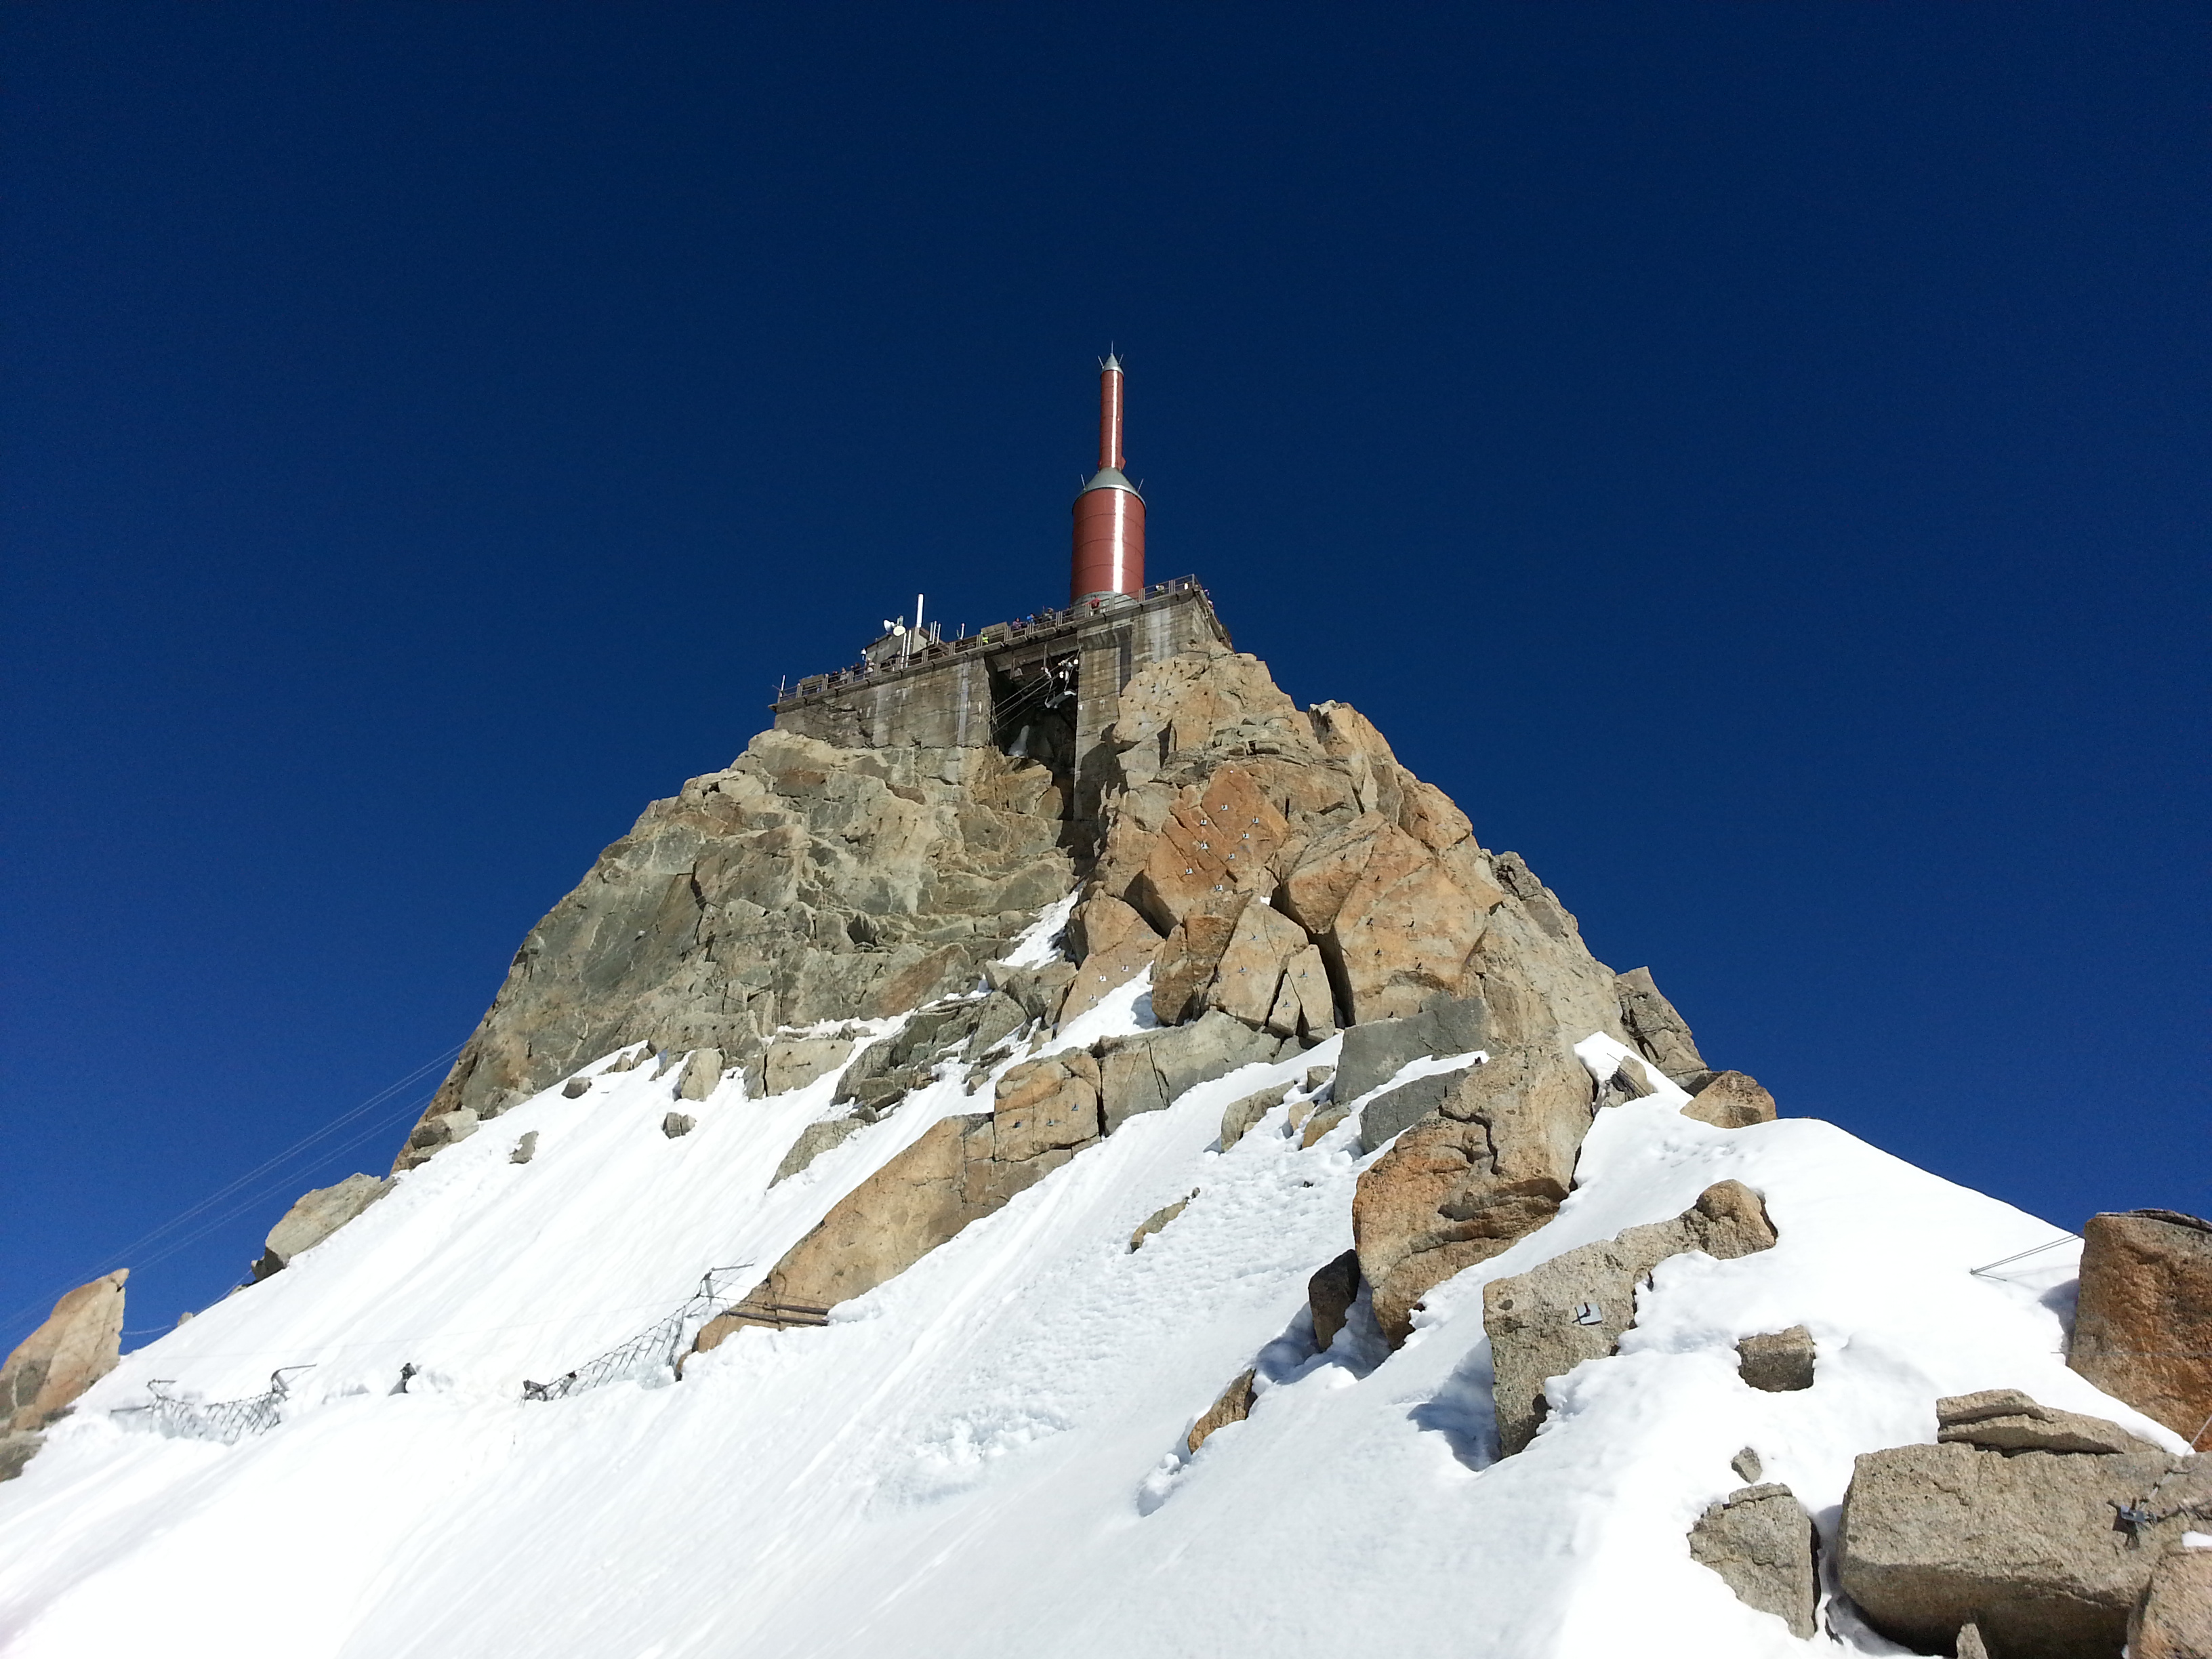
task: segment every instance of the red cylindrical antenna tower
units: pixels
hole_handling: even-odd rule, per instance
[[[1142,595],[1144,584],[1145,502],[1124,474],[1123,429],[1124,374],[1117,358],[1110,354],[1101,366],[1099,467],[1074,502],[1072,599],[1077,602],[1109,594]]]

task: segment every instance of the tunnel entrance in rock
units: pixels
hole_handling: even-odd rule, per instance
[[[1073,650],[1056,655],[1002,665],[995,663],[989,667],[994,744],[1012,757],[1036,760],[1060,777],[1072,779],[1074,771],[1079,656]]]

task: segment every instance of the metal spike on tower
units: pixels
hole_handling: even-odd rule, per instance
[[[1124,375],[1117,357],[1110,354],[1101,365],[1099,470],[1077,496],[1073,507],[1073,599],[1078,602],[1111,594],[1141,596],[1144,590],[1145,502],[1125,475],[1123,442]]]

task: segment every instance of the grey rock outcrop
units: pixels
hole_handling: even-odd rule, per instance
[[[2144,1210],[2094,1216],[2084,1226],[2078,1303],[2069,1356],[2069,1365],[2104,1390],[2185,1437],[2197,1436],[2212,1415],[2212,1223],[2174,1211]]]
[[[1619,975],[1616,982],[1621,1004],[1621,1020],[1636,1048],[1677,1084],[1708,1073],[1686,1023],[1656,986],[1648,968],[1638,968]]]
[[[1742,1339],[1736,1344],[1741,1379],[1750,1388],[1766,1392],[1791,1392],[1812,1388],[1815,1376],[1816,1346],[1808,1328],[1799,1325],[1778,1332],[1757,1334]]]
[[[1283,1042],[1263,1030],[1256,1030],[1217,1010],[1209,1010],[1193,1024],[1108,1041],[1100,1056],[1101,1089],[1106,1132],[1110,1133],[1137,1114],[1163,1109],[1190,1087],[1250,1064],[1273,1062],[1282,1050]]]
[[[1194,1455],[1208,1437],[1230,1424],[1246,1420],[1255,1403],[1256,1370],[1247,1370],[1231,1382],[1207,1411],[1200,1417],[1186,1435],[1186,1451]]]
[[[775,1171],[769,1183],[771,1187],[806,1170],[818,1157],[842,1143],[866,1123],[866,1118],[854,1115],[815,1121],[805,1127]]]
[[[1638,1285],[1668,1257],[1693,1250],[1725,1261],[1771,1248],[1778,1237],[1756,1192],[1731,1180],[1708,1188],[1691,1208],[1673,1219],[1626,1230],[1613,1240],[1595,1242],[1564,1253],[1524,1274],[1494,1280],[1485,1287],[1484,1320],[1492,1344],[1494,1401],[1502,1453],[1510,1455],[1527,1447],[1548,1410],[1544,1384],[1585,1362],[1610,1356],[1635,1320]]]
[[[1460,1085],[1468,1068],[1424,1075],[1378,1095],[1361,1109],[1359,1142],[1363,1154],[1376,1150],[1420,1120],[1441,1110]]]
[[[296,1200],[265,1237],[264,1255],[252,1268],[252,1278],[258,1282],[283,1269],[294,1257],[324,1241],[387,1193],[391,1182],[364,1174],[355,1174],[330,1187],[309,1191]]]
[[[1724,1070],[1698,1088],[1682,1114],[1722,1128],[1740,1128],[1777,1120],[1777,1108],[1772,1095],[1751,1078],[1739,1072]]]
[[[1871,1624],[1884,1635],[1926,1652],[1949,1644],[1962,1625],[1974,1622],[1993,1659],[2118,1659],[2131,1613],[2146,1589],[2154,1565],[2212,1499],[2212,1465],[2152,1449],[2105,1455],[2041,1451],[2011,1452],[1956,1443],[1897,1447],[1858,1456],[1844,1506],[1838,1540],[1840,1585]],[[2132,1529],[2118,1520],[2124,1510],[2155,1517]]]
[[[2144,1595],[2131,1614],[2126,1632],[2130,1659],[2212,1659],[2212,1549],[2186,1547],[2168,1552],[2154,1566]]]
[[[1437,998],[1417,1014],[1355,1025],[1344,1032],[1336,1075],[1338,1097],[1350,1101],[1387,1082],[1415,1059],[1483,1051],[1492,1037],[1487,1007],[1480,998]]]
[[[761,1060],[757,1089],[752,1073],[748,1073],[748,1086],[764,1097],[780,1095],[806,1086],[840,1067],[850,1056],[856,1043],[851,1036],[781,1036],[769,1041]]]
[[[1047,767],[986,749],[842,748],[784,731],[768,731],[726,770],[690,781],[674,799],[656,802],[526,937],[493,1005],[460,1054],[398,1162],[404,1168],[436,1151],[432,1121],[463,1107],[485,1120],[600,1055],[643,1039],[659,1050],[721,1049],[728,1066],[750,1060],[777,1030],[902,1012],[973,982],[978,969],[1074,881],[1061,783]]]
[[[118,1364],[128,1269],[120,1269],[67,1292],[55,1305],[50,1316],[0,1364],[0,1480],[12,1477],[39,1448],[38,1432],[68,1414],[77,1397]]]
[[[1794,1636],[1807,1640],[1815,1634],[1814,1615],[1818,1602],[1817,1536],[1811,1520],[1785,1484],[1747,1486],[1707,1509],[1690,1531],[1689,1540],[1692,1559],[1717,1573],[1744,1604],[1782,1619]]]
[[[1359,1178],[1352,1206],[1355,1243],[1380,1328],[1395,1348],[1410,1334],[1412,1310],[1431,1288],[1461,1271],[1500,1253],[1556,1214],[1571,1184],[1575,1159],[1589,1121],[1590,1079],[1578,1061],[1553,1047],[1500,1044],[1487,1062],[1459,1073],[1439,1106],[1404,1132]]]
[[[2151,1451],[2156,1449],[2108,1420],[2042,1406],[2021,1390],[2002,1389],[1940,1399],[1937,1403],[1938,1443],[1961,1443],[2007,1452],[2030,1450],[2088,1454],[2116,1454]]]

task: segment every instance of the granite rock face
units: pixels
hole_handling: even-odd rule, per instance
[[[2113,1454],[2005,1450],[1955,1443],[1897,1447],[1858,1456],[1844,1506],[1838,1543],[1840,1585],[1878,1632],[1924,1652],[1948,1646],[1963,1625],[1973,1622],[1993,1659],[2119,1659],[2129,1621],[2160,1557],[2195,1525],[2191,1514],[2212,1501],[2212,1465],[2151,1449]],[[2119,1523],[2123,1509],[2150,1516],[2135,1529]]]
[[[1757,1193],[1731,1180],[1708,1188],[1690,1209],[1673,1219],[1626,1230],[1617,1237],[1571,1249],[1524,1274],[1495,1280],[1485,1287],[1484,1323],[1492,1342],[1497,1423],[1502,1453],[1510,1455],[1525,1448],[1540,1427],[1547,1408],[1544,1383],[1589,1360],[1609,1357],[1635,1320],[1637,1287],[1661,1261],[1691,1249],[1725,1261],[1771,1248],[1778,1237]]]
[[[2212,1223],[2177,1212],[2148,1210],[2094,1215],[2084,1226],[2078,1303],[2068,1364],[2088,1380],[2184,1437],[2197,1436],[2212,1416]]]
[[[398,1160],[405,1169],[594,1059],[654,1055],[678,1101],[701,1101],[738,1072],[748,1094],[788,1092],[840,1067],[841,1116],[809,1126],[777,1174],[784,1180],[859,1124],[882,1121],[920,1086],[962,1067],[972,1088],[984,1054],[1029,1032],[1033,1043],[1147,973],[1158,1028],[1014,1068],[987,1115],[938,1125],[847,1197],[775,1270],[773,1299],[826,1307],[881,1282],[1088,1143],[1206,1081],[1346,1032],[1346,1063],[1328,1107],[1295,1114],[1307,1147],[1331,1131],[1359,1090],[1422,1056],[1482,1052],[1482,1064],[1368,1106],[1362,1150],[1398,1139],[1362,1176],[1354,1218],[1358,1266],[1389,1339],[1402,1342],[1423,1293],[1545,1222],[1567,1194],[1595,1095],[1572,1045],[1595,1032],[1638,1044],[1657,1066],[1703,1066],[1686,1026],[1643,970],[1620,976],[1589,955],[1572,917],[1516,854],[1486,852],[1454,804],[1401,767],[1372,724],[1341,703],[1298,709],[1255,659],[1210,644],[1135,668],[1084,769],[1097,799],[1077,817],[1068,770],[986,748],[843,747],[785,730],[763,733],[732,765],[653,805],[524,942],[502,988]],[[1009,966],[1005,947],[1048,902],[1075,897],[1057,960]],[[868,1036],[855,1022],[905,1016],[890,1036]],[[1224,1146],[1248,1125],[1233,1109],[1224,1119]]]
[[[2186,1547],[2168,1552],[2154,1565],[2145,1593],[2130,1616],[2126,1636],[2130,1659],[2212,1659],[2212,1549]]]
[[[37,1433],[68,1413],[76,1398],[119,1363],[127,1269],[120,1269],[67,1292],[56,1304],[49,1317],[0,1364],[0,1433],[6,1435],[6,1449],[0,1453],[0,1480],[12,1477],[38,1449]]]
[[[464,1108],[484,1121],[597,1057],[640,1040],[660,1052],[719,1049],[730,1066],[753,1061],[780,1028],[898,1013],[974,982],[978,968],[1074,882],[1062,785],[1047,767],[987,749],[842,748],[783,731],[762,732],[728,769],[690,781],[674,799],[656,802],[526,938],[503,985],[398,1161],[408,1168],[445,1144],[434,1121]]]
[[[283,1269],[295,1256],[322,1242],[389,1191],[390,1181],[357,1173],[334,1185],[307,1193],[295,1202],[265,1237],[264,1255],[254,1266],[252,1277],[258,1282]]]
[[[1571,1188],[1575,1160],[1590,1118],[1590,1076],[1579,1062],[1554,1047],[1499,1046],[1486,1062],[1455,1074],[1440,1104],[1410,1127],[1358,1179],[1352,1209],[1355,1246],[1381,1330],[1395,1348],[1410,1334],[1412,1310],[1431,1288],[1461,1271],[1495,1255],[1551,1218]]]
[[[1814,1615],[1818,1601],[1815,1528],[1787,1485],[1761,1485],[1745,1487],[1709,1507],[1690,1531],[1692,1559],[1716,1571],[1746,1605],[1782,1619],[1794,1636],[1807,1640],[1815,1634]]]

